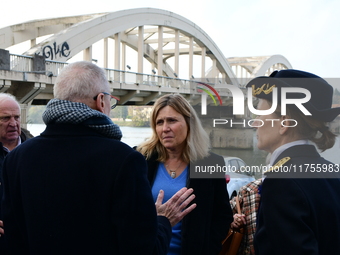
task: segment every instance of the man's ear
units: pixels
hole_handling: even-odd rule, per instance
[[[100,112],[104,113],[105,102],[104,101],[104,94],[100,93],[97,98],[96,103],[96,110],[100,111]]]

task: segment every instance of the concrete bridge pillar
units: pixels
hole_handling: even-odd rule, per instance
[[[40,55],[35,54],[33,57],[33,71],[36,72],[45,74],[46,70],[46,64],[45,57]]]
[[[92,62],[92,46],[89,47],[83,50],[83,60],[87,61]]]
[[[21,127],[27,129],[28,115],[28,108],[29,108],[28,104],[20,104],[21,112]]]
[[[0,49],[0,70],[8,70],[9,72],[10,68],[10,55],[8,50]]]

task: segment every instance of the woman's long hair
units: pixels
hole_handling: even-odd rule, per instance
[[[154,153],[158,153],[158,161],[164,162],[168,159],[168,155],[167,151],[161,143],[156,132],[156,119],[160,110],[167,106],[171,107],[183,116],[186,122],[188,128],[188,132],[186,140],[185,148],[183,152],[182,159],[187,163],[192,162],[205,157],[208,156],[210,147],[210,141],[207,134],[203,128],[199,119],[194,109],[193,108],[184,97],[178,94],[170,94],[160,97],[155,103],[151,114],[151,118],[150,122],[152,130],[152,136],[147,140],[138,146],[136,150],[140,151],[148,160]]]

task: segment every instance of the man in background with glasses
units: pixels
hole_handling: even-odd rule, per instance
[[[43,115],[46,128],[41,135],[31,139],[14,150],[8,155],[4,164],[4,191],[3,208],[6,239],[13,254],[140,254],[166,254],[171,236],[171,227],[181,220],[187,213],[194,209],[195,204],[188,206],[193,199],[192,190],[183,189],[169,201],[163,204],[157,213],[153,200],[150,187],[146,178],[146,163],[144,157],[124,143],[120,142],[122,135],[120,129],[108,116],[119,100],[110,94],[110,87],[103,70],[90,62],[80,61],[66,66],[57,78],[54,87],[54,98],[49,102]]]

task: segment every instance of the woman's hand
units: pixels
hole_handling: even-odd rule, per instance
[[[155,203],[158,216],[164,216],[168,218],[172,227],[180,221],[197,206],[193,204],[187,207],[192,201],[195,197],[193,193],[193,189],[182,188],[182,189],[172,196],[166,203],[162,204],[164,196],[164,191],[162,190],[159,192],[156,203]]]
[[[234,217],[233,215],[234,220],[231,224],[231,227],[234,228],[239,228],[246,224],[245,215],[243,214],[234,214]]]

